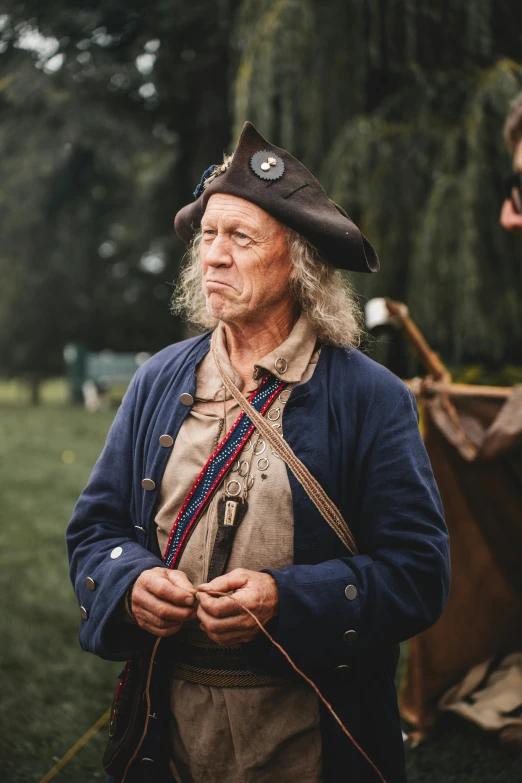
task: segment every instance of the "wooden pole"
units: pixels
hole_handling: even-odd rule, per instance
[[[497,399],[507,399],[511,394],[514,388],[510,387],[482,386],[482,385],[448,383],[437,381],[433,381],[429,378],[414,378],[403,381],[417,396],[423,393],[429,392],[447,394],[451,397],[466,397],[470,396]]]
[[[408,341],[425,366],[428,373],[436,380],[451,382],[451,376],[449,371],[440,359],[437,353],[432,350],[416,325],[410,317],[408,312],[408,308],[403,304],[387,298],[385,300],[389,312],[393,317],[395,323],[404,333]]]

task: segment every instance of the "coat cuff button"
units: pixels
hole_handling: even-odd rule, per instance
[[[88,618],[88,612],[86,608],[82,606],[80,606],[80,611],[81,617],[85,620],[89,619]]]
[[[358,636],[356,631],[354,630],[349,630],[344,633],[344,640],[348,643],[352,643],[356,641],[357,637]]]
[[[345,589],[345,597],[350,601],[352,601],[357,597],[358,593],[356,586],[349,584]]]
[[[120,557],[123,551],[122,547],[118,546],[111,551],[110,556],[112,560],[116,559]]]
[[[96,588],[97,584],[95,580],[90,577],[85,578],[85,583],[89,590],[94,591]]]
[[[143,489],[150,491],[155,489],[155,483],[152,479],[148,478],[144,478],[141,482],[141,485]]]
[[[189,393],[182,393],[179,398],[181,403],[183,405],[188,407],[193,405],[194,401],[194,400],[193,396]]]

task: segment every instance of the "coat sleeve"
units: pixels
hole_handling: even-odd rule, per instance
[[[136,423],[136,389],[138,381],[135,375],[121,404],[107,438],[105,446],[77,503],[67,530],[67,543],[70,565],[70,574],[82,614],[80,633],[80,645],[86,650],[110,660],[124,660],[150,646],[150,635],[134,625],[121,621],[121,601],[128,588],[144,570],[164,565],[159,558],[137,543],[131,513],[134,456],[133,433]]]
[[[360,527],[360,555],[327,561],[316,565],[292,565],[279,570],[266,569],[275,579],[279,593],[279,614],[271,626],[277,640],[298,665],[307,668],[335,667],[360,656],[371,656],[430,627],[440,616],[447,600],[450,577],[448,537],[439,496],[427,454],[418,427],[418,413],[413,395],[405,389],[385,422],[377,428],[364,456],[359,480],[363,482]],[[246,652],[247,661],[254,669],[263,670],[277,663],[279,654],[258,636]]]

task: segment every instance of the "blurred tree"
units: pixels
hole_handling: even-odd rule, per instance
[[[0,370],[36,379],[62,371],[63,345],[76,340],[92,349],[139,350],[155,351],[181,336],[180,328],[169,312],[171,284],[184,249],[171,227],[174,213],[188,199],[209,159],[219,159],[229,137],[231,120],[228,105],[228,43],[234,0],[198,0],[188,5],[179,0],[163,0],[147,5],[136,2],[93,2],[76,8],[64,1],[7,3],[0,19],[0,104],[3,120],[0,130],[0,205],[2,240],[0,251]]]
[[[380,274],[371,278],[357,276],[356,286],[368,296],[388,295],[406,301],[419,325],[448,361],[521,359],[522,351],[522,260],[519,246],[497,224],[502,199],[502,177],[512,164],[502,146],[502,125],[511,100],[522,88],[522,5],[505,0],[438,0],[298,0],[243,0],[239,19],[237,45],[240,57],[235,85],[235,133],[247,117],[269,138],[292,151],[312,168],[331,196],[345,207],[377,247],[383,264]]]
[[[522,344],[521,265],[517,245],[498,228],[502,174],[511,165],[501,141],[501,127],[511,99],[522,86],[520,38],[522,7],[507,0],[439,0],[217,0],[153,0],[145,5],[137,0],[98,0],[74,5],[63,0],[5,0],[0,17],[0,234],[0,370],[38,378],[61,371],[63,344],[77,340],[92,349],[155,350],[181,336],[180,325],[168,314],[169,293],[183,250],[172,229],[172,215],[189,197],[203,170],[234,143],[243,120],[251,119],[265,136],[295,153],[317,174],[333,198],[342,203],[375,244],[383,261],[380,275],[355,281],[365,295],[388,295],[407,301],[415,319],[448,361],[519,359]]]

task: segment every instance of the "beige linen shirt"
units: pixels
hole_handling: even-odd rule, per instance
[[[216,688],[171,678],[171,770],[177,783],[293,783],[318,783],[321,779],[321,745],[317,696],[304,682],[273,686]],[[285,464],[255,432],[199,520],[183,551],[178,566],[196,586],[206,581],[217,528],[217,499],[230,481],[233,492],[248,482],[248,509],[237,531],[226,572],[239,567],[257,571],[267,567],[278,569],[293,563],[293,516],[292,497]],[[197,369],[195,401],[176,438],[160,489],[156,519],[158,540],[161,552],[165,550],[172,526],[193,484],[209,457],[240,413],[239,405],[226,394],[212,357],[208,352]],[[305,316],[300,316],[287,340],[255,365],[269,371],[288,383],[289,388],[310,378],[318,360],[315,335]],[[240,389],[244,385],[229,363],[224,330],[221,324],[217,327],[218,353],[222,366]],[[284,405],[288,396],[283,393],[276,398],[266,415],[282,435]],[[286,361],[286,371],[280,374],[276,370],[276,361],[281,358]],[[245,394],[254,390],[258,383],[253,381]]]

